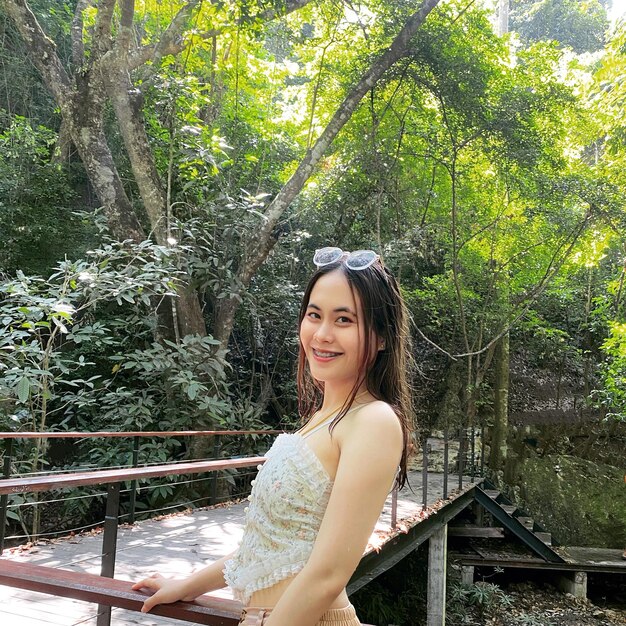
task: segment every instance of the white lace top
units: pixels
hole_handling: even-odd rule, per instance
[[[224,578],[233,591],[234,597],[246,605],[253,593],[271,586],[299,572],[308,561],[328,503],[333,483],[317,456],[308,445],[306,438],[330,423],[333,416],[302,436],[298,433],[279,435],[266,455],[266,464],[258,466],[259,472],[252,484],[249,507],[246,511],[244,534],[240,545],[233,557],[225,563]]]

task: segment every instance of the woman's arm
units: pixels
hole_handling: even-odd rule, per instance
[[[340,422],[334,431],[340,450],[340,458],[330,500],[313,551],[306,565],[294,579],[273,610],[267,622],[268,626],[315,626],[323,614],[345,587],[358,564],[383,507],[400,460],[403,443],[402,431],[397,416],[386,403],[378,402],[361,410],[345,423]]]
[[[147,612],[159,604],[175,602],[179,600],[190,601],[203,594],[227,586],[223,575],[224,563],[233,556],[233,552],[182,580],[164,578],[158,574],[145,578],[132,586],[132,590],[148,589],[156,592],[146,600],[142,607],[142,612]]]

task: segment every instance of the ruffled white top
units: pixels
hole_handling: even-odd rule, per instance
[[[317,456],[308,445],[306,437],[329,423],[331,418],[303,436],[297,433],[279,435],[265,456],[267,460],[252,483],[252,491],[249,497],[250,504],[246,511],[244,534],[240,545],[232,558],[225,562],[224,576],[236,599],[247,605],[253,593],[268,588],[281,581],[298,573],[308,561],[329,501],[333,483]]]

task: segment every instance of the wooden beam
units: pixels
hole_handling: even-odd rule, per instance
[[[448,536],[459,537],[482,538],[504,538],[504,529],[499,527],[462,526],[450,526],[448,529]]]
[[[140,611],[147,595],[130,589],[133,583],[99,576],[82,572],[77,572],[0,559],[0,584],[31,591],[38,592],[136,611]],[[178,602],[171,604],[158,605],[151,610],[150,615],[158,615],[210,626],[237,626],[243,606],[239,602],[207,595],[203,595],[194,602]]]
[[[249,467],[265,463],[265,457],[248,457],[241,459],[232,459],[205,461],[158,465],[117,470],[100,470],[85,472],[66,473],[25,478],[6,479],[0,480],[0,494],[12,494],[27,493],[67,487],[112,483],[170,475],[190,474]]]
[[[395,565],[406,556],[416,549],[434,533],[472,503],[477,484],[466,487],[466,491],[454,496],[436,511],[432,512],[430,516],[423,520],[417,519],[413,521],[408,529],[401,532],[397,531],[379,550],[370,550],[361,560],[347,587],[348,596],[352,594]]]
[[[428,578],[427,587],[427,626],[445,626],[446,604],[446,577],[447,555],[447,525],[443,525],[429,538]]]
[[[223,436],[249,435],[253,434],[260,435],[276,435],[286,432],[283,430],[265,430],[247,430],[243,431],[237,430],[185,431],[93,431],[89,432],[67,431],[51,431],[36,432],[31,431],[5,432],[0,432],[0,439],[49,439],[54,438],[58,439],[73,438],[85,439],[94,438],[122,438],[138,436],[145,437],[163,437],[182,436],[186,437],[205,436]]]

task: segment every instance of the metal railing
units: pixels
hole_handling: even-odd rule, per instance
[[[65,439],[84,440],[100,438],[133,439],[129,465],[116,466],[118,469],[140,467],[140,443],[142,439],[149,438],[196,437],[214,437],[212,456],[208,460],[221,459],[223,438],[227,436],[260,436],[275,435],[284,431],[274,430],[250,430],[244,431],[228,430],[210,431],[122,431],[118,432],[108,431],[86,432],[0,432],[0,441],[5,440],[3,475],[4,480],[14,477],[24,477],[24,474],[17,474],[11,471],[14,461],[14,441],[20,439],[27,440],[40,439]],[[7,539],[36,539],[40,537],[59,535],[82,530],[103,524],[103,520],[78,528],[60,529],[55,532],[37,534],[36,538],[28,534],[6,537],[8,511],[12,508],[21,508],[27,506],[44,506],[57,500],[45,500],[15,504],[9,504],[9,494],[3,493],[0,497],[0,555]],[[120,494],[128,494],[128,512],[121,516],[129,523],[134,524],[136,517],[138,483],[137,479],[132,479],[128,489],[121,490]],[[198,500],[205,500],[209,504],[217,504],[218,472],[212,472],[210,477],[186,481],[188,483],[210,480],[209,496]],[[154,513],[192,504],[187,501],[169,507],[165,506],[142,512],[143,514]],[[95,498],[106,494],[102,492],[73,497],[74,499]],[[142,491],[157,488],[161,485],[142,487]],[[50,475],[54,472],[48,471],[43,474]],[[238,494],[230,494],[234,499]],[[61,472],[69,473],[67,469]]]
[[[465,478],[472,484],[479,478],[485,477],[485,430],[482,426],[477,428],[461,429],[456,429],[451,433],[448,427],[439,432],[440,436],[427,435],[418,442],[421,449],[422,495],[422,507],[428,507],[429,482],[428,477],[429,473],[439,473],[443,475],[443,490],[442,499],[447,499],[450,494],[450,474],[456,474],[456,489],[462,491]],[[433,453],[438,445],[442,456],[441,466],[437,465],[433,466]],[[456,459],[451,458],[451,444],[456,442]]]
[[[431,435],[421,439],[419,443],[421,449],[422,495],[422,507],[428,507],[429,483],[429,472],[443,474],[443,499],[448,499],[450,492],[450,474],[456,474],[456,488],[462,489],[465,475],[472,484],[476,477],[484,477],[485,466],[484,427],[468,429],[455,429],[452,433],[446,428],[436,436]],[[250,430],[246,431],[222,430],[218,431],[135,431],[113,432],[109,431],[87,432],[0,432],[0,440],[6,440],[3,470],[3,478],[10,478],[13,459],[13,441],[17,439],[65,439],[132,438],[132,449],[130,453],[130,465],[118,467],[138,468],[140,461],[140,443],[142,438],[197,437],[211,436],[215,438],[210,459],[221,459],[223,436],[275,435],[284,431],[272,430]],[[195,504],[198,501],[204,501],[210,505],[218,502],[218,472],[212,472],[210,477],[166,484],[171,486],[211,480],[209,495],[192,502],[187,501],[142,511],[144,515]],[[6,493],[0,496],[0,555],[6,539],[33,539],[29,534],[6,537],[7,515],[9,509],[27,506],[43,506],[56,500],[48,500],[10,505]],[[128,512],[120,515],[133,525],[136,519],[138,479],[131,479],[129,488],[120,491],[120,495],[128,494]],[[102,520],[93,524],[49,533],[40,533],[38,537],[66,534],[102,524]],[[391,506],[391,525],[394,529],[397,524],[397,493],[394,489]],[[106,495],[101,492],[88,495],[74,496],[74,499],[91,498]],[[141,486],[142,491],[158,488],[163,485]],[[231,500],[248,494],[229,493]],[[450,452],[452,443],[456,452],[456,460]],[[435,459],[437,449],[444,459]]]
[[[264,457],[252,457],[220,459],[222,436],[261,435],[274,435],[283,431],[258,430],[254,431],[182,431],[121,432],[0,433],[0,439],[6,439],[4,466],[4,479],[0,481],[0,549],[3,545],[9,494],[40,492],[83,485],[107,485],[101,568],[101,576],[114,577],[118,525],[120,518],[120,498],[123,493],[129,493],[129,522],[134,523],[138,480],[173,475],[211,473],[211,500],[215,503],[216,497],[218,472],[228,469],[245,468],[264,462]],[[84,472],[70,472],[11,478],[12,448],[14,439],[57,438],[87,439],[97,437],[112,438],[133,437],[131,465],[116,469],[101,469]],[[477,429],[458,430],[455,437],[450,437],[446,428],[440,437],[426,437],[421,441],[422,471],[422,498],[424,507],[428,507],[428,483],[429,461],[432,457],[434,447],[440,445],[443,456],[443,498],[448,499],[450,468],[450,443],[458,441],[456,467],[459,492],[463,487],[465,468],[469,469],[469,481],[474,484],[476,476],[482,476],[485,468],[484,441],[484,429],[480,430],[480,453],[476,453]],[[175,436],[216,436],[212,460],[172,463],[164,465],[139,465],[140,441],[142,437],[170,437]],[[100,607],[97,626],[108,626],[110,622],[110,607]],[[394,529],[397,524],[398,493],[395,489],[392,494],[391,524]],[[121,490],[121,483],[130,481],[131,488]]]

